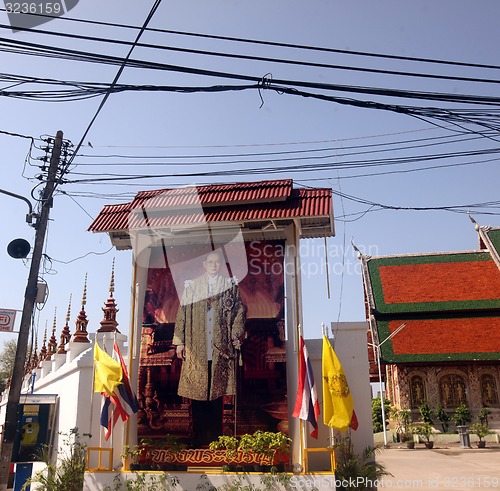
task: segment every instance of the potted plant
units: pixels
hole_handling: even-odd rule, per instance
[[[478,414],[478,418],[480,423],[485,423],[487,426],[488,424],[488,415],[492,413],[488,407],[485,407],[481,409]]]
[[[220,435],[217,440],[213,441],[208,445],[211,450],[225,450],[225,457],[226,463],[223,467],[223,471],[227,472],[233,470],[230,463],[236,456],[240,443],[237,437],[233,436],[225,435]]]
[[[281,432],[271,432],[258,430],[252,435],[247,434],[242,436],[238,448],[244,451],[252,451],[260,456],[260,464],[261,466],[268,462],[272,464],[283,465],[287,462],[289,453],[291,440],[288,436]]]
[[[435,414],[438,420],[440,421],[442,428],[443,433],[447,433],[449,429],[449,422],[450,418],[444,407],[440,404],[435,408]]]
[[[120,456],[125,462],[125,468],[129,467],[130,470],[140,470],[144,468],[145,464],[141,461],[145,455],[147,451],[147,443],[144,439],[138,444],[133,446],[127,445],[122,446],[122,452]]]
[[[452,417],[457,427],[461,426],[465,426],[472,421],[472,417],[469,408],[462,402],[456,409]]]
[[[495,432],[491,431],[486,423],[477,422],[472,424],[469,430],[469,434],[475,434],[478,436],[479,440],[477,443],[478,448],[485,448],[486,442],[482,439],[486,436]]]
[[[408,429],[406,435],[406,447],[409,449],[414,449],[415,447],[415,442],[414,435],[416,434],[416,430],[414,426],[408,426]]]
[[[397,416],[399,424],[398,427],[401,442],[407,442],[413,440],[413,434],[410,428],[411,418],[411,410],[406,408],[398,410]]]
[[[156,460],[163,462],[159,464],[159,470],[166,471],[184,471],[188,469],[186,465],[176,463],[175,455],[187,448],[186,444],[179,441],[179,438],[175,435],[166,434],[161,439],[157,439],[148,442],[149,445],[150,455],[153,459],[151,460],[155,461],[154,457],[156,452],[160,451],[160,457]]]
[[[385,476],[392,476],[385,466],[376,459],[376,453],[381,448],[366,447],[362,453],[358,454],[355,450],[350,437],[343,437],[335,440],[334,444],[336,465],[335,472],[335,480],[342,484],[336,489],[355,489],[360,490],[373,489],[370,483],[378,482]],[[357,484],[355,488],[351,485],[353,481]]]
[[[419,411],[421,415],[422,421],[431,425],[433,424],[432,417],[432,411],[429,406],[426,400],[419,406]]]
[[[427,448],[432,449],[434,443],[430,438],[433,432],[433,428],[430,423],[425,422],[416,426],[415,425],[415,430],[416,434],[417,434],[424,439],[424,443],[426,447]]]

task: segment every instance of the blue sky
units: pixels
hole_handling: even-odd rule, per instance
[[[85,139],[69,178],[83,178],[76,173],[136,173],[139,169],[123,166],[125,160],[101,155],[191,156],[189,170],[230,169],[221,158],[208,159],[207,155],[303,151],[307,156],[318,155],[310,163],[413,157],[451,152],[496,150],[499,137],[494,131],[487,138],[471,133],[460,135],[444,121],[436,124],[402,114],[267,91],[251,91],[185,94],[160,92],[126,92],[111,95]],[[122,332],[128,330],[132,253],[109,251],[108,236],[85,231],[104,204],[128,198],[117,194],[176,185],[292,177],[298,185],[325,187],[370,202],[402,208],[461,206],[498,200],[499,167],[494,154],[448,158],[388,167],[336,168],[322,171],[196,178],[174,176],[188,167],[147,168],[148,173],[172,173],[169,177],[118,185],[109,183],[65,184],[61,189],[68,194],[55,196],[45,253],[52,259],[43,275],[49,286],[49,300],[35,318],[41,337],[46,321],[50,327],[57,306],[57,334],[63,326],[69,295],[73,295],[71,328],[78,312],[84,277],[88,273],[87,312],[90,332],[97,330],[107,292],[112,259],[116,260],[116,295]],[[497,1],[442,1],[438,2],[354,1],[193,2],[187,0],[163,2],[149,25],[156,28],[365,52],[493,65],[498,64],[500,6]],[[321,322],[364,320],[364,307],[359,263],[350,246],[351,239],[365,252],[375,255],[476,249],[477,235],[464,212],[380,209],[334,195],[336,237],[328,240],[332,295],[328,300],[325,275],[318,272],[323,264],[322,241],[304,242],[304,328],[306,337],[319,337]],[[272,73],[272,78],[393,89],[500,97],[499,84],[390,75],[207,56],[136,47],[131,58],[259,77]],[[463,67],[273,47],[152,32],[145,32],[140,42],[273,58],[429,74],[500,80],[500,69]],[[61,130],[75,145],[80,140],[102,98],[71,102],[44,102],[2,97],[0,130],[37,137]],[[118,67],[0,52],[2,73],[67,80],[110,83]],[[29,197],[39,170],[24,163],[30,140],[0,134],[2,157],[2,188]],[[106,2],[81,2],[67,15],[72,18],[141,26],[153,3],[110,0]],[[191,86],[233,85],[242,82],[170,72],[126,68],[119,83]],[[21,308],[29,267],[4,253],[0,257],[4,280],[0,287],[0,308]],[[2,38],[34,42],[125,57],[128,47],[2,29]],[[26,204],[0,195],[3,224],[0,247],[3,252],[11,240],[21,236],[33,243],[34,231],[24,223]],[[39,27],[48,33],[63,32],[131,41],[136,37],[132,30],[57,20]],[[458,104],[336,93],[359,100],[456,109]],[[500,226],[499,210],[481,207],[470,210],[479,224]],[[433,170],[365,176],[359,175],[432,166],[443,166]],[[441,145],[407,149],[415,139],[418,145],[448,141]],[[468,125],[463,131],[481,131],[477,125]],[[24,84],[25,90],[38,88],[35,84]],[[4,24],[8,23],[6,12],[0,12]],[[241,169],[255,164],[232,164]],[[13,84],[0,81],[1,89]]]

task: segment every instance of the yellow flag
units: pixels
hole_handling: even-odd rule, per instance
[[[94,351],[94,392],[104,392],[110,395],[114,393],[116,386],[122,383],[122,369],[120,363],[115,360],[99,347],[96,341]]]
[[[323,405],[323,414],[324,424],[328,426],[344,432],[348,429],[350,423],[353,415],[354,406],[352,396],[348,386],[344,371],[327,337],[323,334],[322,367]]]

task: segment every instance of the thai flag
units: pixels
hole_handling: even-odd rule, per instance
[[[112,430],[114,423],[112,420],[111,408],[110,409],[111,402],[110,398],[104,393],[102,393],[103,397],[103,401],[100,418],[100,424],[105,430],[105,440],[108,440]]]
[[[139,404],[136,396],[131,387],[127,369],[118,345],[115,340],[113,350],[113,358],[120,363],[122,370],[122,383],[118,385],[114,395],[118,402],[113,401],[116,406],[120,408],[119,410],[123,421],[126,421],[130,415],[137,412],[139,408]]]
[[[318,439],[318,420],[320,413],[320,409],[314,379],[314,377],[306,346],[302,336],[300,336],[299,370],[298,387],[295,407],[292,416],[309,422],[311,429],[310,435],[314,438]]]

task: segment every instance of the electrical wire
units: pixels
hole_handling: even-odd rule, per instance
[[[339,49],[306,45],[252,39],[191,32],[148,27],[144,30],[148,32],[161,33],[195,38],[221,40],[226,41],[277,47],[290,48],[294,50],[299,50],[314,51],[326,53],[333,53],[351,56],[357,56],[424,63],[455,66],[473,68],[500,69],[500,65],[484,64],[418,57],[414,57],[388,54]],[[65,15],[61,17],[52,16],[61,21],[66,22],[73,22],[98,26],[139,30],[141,27],[128,24],[112,23],[86,19],[77,19]],[[40,15],[46,18],[51,16],[44,14],[30,14],[35,16]],[[0,11],[7,11],[0,8]]]
[[[122,45],[135,47],[170,51],[200,55],[270,63],[312,67],[317,68],[342,70],[376,74],[391,75],[441,80],[481,83],[498,84],[500,79],[487,79],[475,77],[468,77],[449,75],[432,74],[419,72],[407,72],[399,70],[389,70],[377,68],[359,67],[348,65],[336,65],[330,64],[296,60],[274,58],[259,56],[220,52],[206,50],[185,48],[155,44],[134,42],[69,33],[51,32],[33,28],[24,28],[20,27],[19,30],[32,32],[37,34],[89,41],[97,41],[105,43]],[[11,26],[0,23],[0,29],[6,29],[11,30]]]
[[[161,4],[161,0],[155,0],[155,1],[143,25],[130,49],[120,66],[109,88],[106,92],[103,99],[99,105],[96,112],[88,125],[68,162],[62,172],[67,172],[75,157],[102,109],[111,94],[112,88],[118,81],[136,45],[144,32],[145,29],[153,17],[155,13]]]
[[[53,258],[48,257],[51,261],[63,264],[69,264],[85,258],[91,255],[95,255],[99,256],[107,254],[113,250],[114,246],[111,246],[108,250],[101,252],[91,251],[81,256],[72,259],[67,261],[58,260]]]
[[[97,82],[71,81],[45,78],[29,77],[21,75],[5,74],[0,75],[0,80],[9,81],[17,80],[26,84],[51,85],[74,88],[69,88],[54,90],[11,90],[1,89],[0,94],[5,97],[30,100],[37,100],[45,102],[67,102],[84,100],[100,96],[109,92],[117,93],[132,92],[214,93],[235,91],[271,89],[279,92],[282,90],[279,86],[311,88],[328,91],[352,93],[383,97],[410,99],[478,105],[495,106],[500,105],[500,98],[491,96],[468,94],[429,92],[336,84],[330,84],[288,80],[270,80],[262,78],[225,72],[218,72],[178,66],[168,65],[168,69],[172,71],[202,76],[232,78],[256,82],[249,85],[181,86],[126,84],[112,84]]]
[[[78,162],[79,167],[98,166],[135,166],[139,165],[144,166],[169,165],[169,162],[142,162],[138,164],[137,162],[110,162],[102,163],[102,159],[117,158],[126,160],[145,159],[164,159],[166,160],[177,159],[183,160],[188,159],[208,159],[238,157],[253,157],[268,156],[314,154],[321,152],[328,152],[341,150],[343,153],[337,153],[331,157],[351,155],[369,154],[385,152],[392,152],[417,148],[430,147],[468,141],[478,140],[484,137],[477,135],[457,135],[453,134],[434,137],[419,138],[410,140],[401,140],[394,142],[377,143],[351,146],[310,148],[298,150],[292,150],[269,152],[233,153],[182,155],[134,155],[112,154],[78,154],[77,157],[84,158],[92,158],[99,159],[100,163],[84,162]],[[362,149],[362,151],[352,152],[346,152],[346,150],[357,150]],[[327,156],[319,156],[315,155],[314,158],[324,158]],[[256,162],[256,160],[245,160],[245,162]],[[182,161],[175,165],[185,165]],[[395,148],[394,145],[401,145]]]

